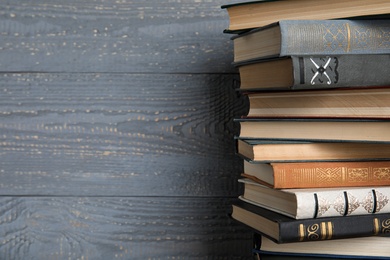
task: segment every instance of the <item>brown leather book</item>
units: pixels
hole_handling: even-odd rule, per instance
[[[334,162],[308,162],[286,163],[252,163],[244,160],[244,173],[241,175],[269,187],[278,189],[299,188],[317,188],[340,187],[357,187],[380,186],[390,185],[390,161],[370,161]]]

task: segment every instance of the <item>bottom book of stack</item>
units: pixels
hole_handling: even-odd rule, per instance
[[[337,240],[315,241],[303,243],[294,243],[278,244],[267,238],[267,237],[257,234],[255,235],[253,252],[260,260],[296,260],[301,259],[308,260],[332,258],[333,259],[390,259],[390,236],[385,236],[362,237]]]

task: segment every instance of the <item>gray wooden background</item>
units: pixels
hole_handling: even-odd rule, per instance
[[[230,35],[222,34],[228,23],[227,12],[219,7],[230,2],[219,0],[150,0],[146,1],[112,0],[1,0],[0,5],[0,252],[0,259],[241,259],[251,258],[251,231],[229,218],[232,203],[242,190],[236,181],[242,169],[242,161],[234,153],[233,135],[237,130],[232,119],[246,113],[247,102],[233,90],[237,84],[237,71],[232,68],[233,50]]]

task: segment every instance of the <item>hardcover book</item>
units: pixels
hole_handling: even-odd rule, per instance
[[[320,55],[324,56],[328,55],[363,54],[390,54],[390,39],[388,36],[390,32],[390,19],[383,20],[282,20],[277,23],[256,29],[233,37],[234,51],[234,62],[239,62],[247,60],[271,57],[311,55]]]
[[[233,204],[232,208],[232,218],[250,227],[278,244],[297,242],[305,242],[303,244],[313,241],[335,240],[339,241],[346,238],[380,236],[386,234],[389,230],[390,214],[365,215],[345,217],[335,217],[297,220],[267,209],[253,205],[244,201],[239,201]]]
[[[357,187],[335,188],[297,189],[273,189],[257,183],[249,179],[239,179],[239,182],[244,184],[244,194],[239,198],[255,205],[269,209],[292,218],[298,219],[351,216],[356,215],[375,215],[383,213],[390,213],[390,186],[372,187]]]
[[[261,260],[316,260],[329,258],[342,260],[343,259],[349,259],[382,260],[390,258],[390,236],[382,236],[360,237],[335,240],[317,241],[311,241],[304,243],[290,243],[278,244],[269,239],[265,236],[261,236],[258,243],[259,246],[253,249],[253,253],[261,255]]]
[[[255,162],[261,162],[265,163],[270,162],[302,162],[339,161],[355,161],[390,160],[390,144],[388,143],[345,142],[305,142],[283,141],[274,141],[257,139],[253,140],[237,139],[237,153],[245,159]]]
[[[390,116],[390,87],[384,87],[382,88],[351,88],[320,90],[292,91],[268,92],[254,92],[246,94],[249,101],[249,110],[247,116],[249,118],[263,118],[267,117],[274,118],[322,118],[379,119],[388,119]]]
[[[254,119],[245,118],[236,120],[240,126],[239,138],[244,139],[259,139],[282,140],[312,141],[355,142],[377,142],[390,143],[390,120],[345,120],[305,118],[301,119],[289,118],[284,119],[276,118],[258,118]]]
[[[390,6],[388,0],[373,0],[367,1],[345,0],[341,1],[337,0],[318,1],[308,0],[280,1],[270,1],[264,0],[262,1],[250,1],[242,3],[228,4],[220,7],[226,10],[229,16],[229,25],[225,32],[230,33],[236,33],[253,28],[260,27],[276,22],[283,19],[288,19],[292,20],[301,19],[307,20],[314,19],[334,19],[364,16],[371,16],[372,19],[377,15],[390,14]]]
[[[239,90],[247,91],[264,90],[302,90],[340,88],[350,87],[354,88],[359,87],[390,86],[390,77],[388,76],[390,63],[390,54],[374,55],[366,54],[368,55],[340,55],[294,56],[290,56],[285,58],[281,58],[262,60],[253,60],[235,64],[238,68],[240,75],[240,86]]]
[[[271,163],[254,163],[244,160],[244,172],[242,176],[264,185],[275,189],[304,188],[321,188],[344,187],[369,187],[390,185],[390,161],[369,161],[337,162],[319,162]]]

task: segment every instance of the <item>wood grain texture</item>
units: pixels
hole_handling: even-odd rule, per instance
[[[233,136],[235,126],[232,120],[245,110],[245,103],[232,88],[233,77],[229,75],[184,75],[156,74],[152,76],[141,74],[21,74],[0,74],[0,117],[0,151],[1,157],[0,194],[8,195],[94,195],[143,196],[196,196],[227,196],[237,195],[238,188],[234,180],[238,177],[242,164],[235,154]]]
[[[238,130],[232,119],[247,112],[247,100],[233,90],[237,85],[237,72],[231,65],[234,56],[230,36],[222,33],[228,24],[227,12],[219,7],[227,2],[220,0],[121,1],[113,0],[55,0],[17,1],[3,0],[0,5],[0,260],[40,259],[251,259],[252,232],[228,217],[232,201],[241,193],[242,187],[236,182],[242,170],[242,160],[235,155],[233,136]]]
[[[29,198],[18,198],[2,197],[0,201],[0,259],[10,259],[14,260],[23,259],[92,259],[96,260],[119,259],[242,259],[250,258],[250,250],[246,250],[244,245],[250,243],[252,237],[246,228],[228,217],[231,201],[224,199],[133,198]]]
[[[227,1],[199,1],[187,0],[161,1],[157,0],[143,1],[113,1],[93,0],[85,1],[71,0],[67,1],[57,0],[37,0],[32,3],[28,1],[3,1],[0,7],[0,33],[2,41],[0,48],[0,71],[73,72],[164,72],[217,73],[234,71],[231,65],[233,58],[231,35],[221,33],[228,25],[227,11],[219,8]]]

